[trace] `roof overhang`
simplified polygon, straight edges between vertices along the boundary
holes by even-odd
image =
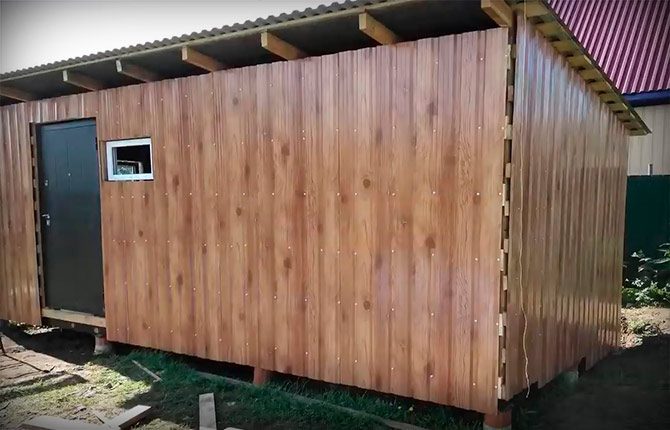
[[[41,99],[138,83],[201,74],[217,70],[261,64],[276,61],[329,54],[406,40],[412,40],[513,25],[513,10],[521,13],[542,32],[608,106],[633,135],[643,135],[651,131],[545,0],[453,0],[449,1],[427,0],[353,0],[244,23],[72,59],[16,71],[0,75],[0,104]]]
[[[95,54],[7,73],[0,75],[0,104],[54,97],[99,89],[130,85],[145,81],[173,78],[205,73],[214,69],[233,68],[261,64],[291,58],[322,55],[374,46],[385,41],[411,40],[492,28],[499,26],[482,8],[479,1],[460,0],[452,1],[418,0],[355,0],[256,20],[212,30]],[[361,19],[361,14],[367,14],[368,19]]]

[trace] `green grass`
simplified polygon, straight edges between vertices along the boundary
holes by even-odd
[[[146,404],[155,407],[153,416],[160,417],[160,421],[152,423],[145,428],[165,428],[166,422],[177,423],[187,427],[197,426],[198,402],[198,394],[210,392],[215,393],[218,421],[221,426],[238,426],[247,429],[293,429],[297,428],[314,429],[368,429],[376,427],[374,421],[349,415],[340,411],[327,409],[317,405],[305,405],[295,400],[288,394],[270,386],[260,388],[230,384],[224,380],[214,380],[203,378],[189,366],[163,353],[147,352],[134,352],[126,356],[116,356],[95,360],[99,363],[133,379],[150,379],[131,362],[135,360],[160,375],[162,381],[153,384],[149,391],[132,400],[136,403]]]
[[[345,387],[340,387],[321,390],[309,387],[307,383],[270,383],[272,387],[279,390],[300,395],[371,414],[391,420],[408,423],[428,429],[443,430],[456,430],[481,429],[481,423],[479,415],[470,413],[465,416],[463,411],[457,411],[450,407],[423,402],[419,402],[414,400],[371,392],[353,392]]]

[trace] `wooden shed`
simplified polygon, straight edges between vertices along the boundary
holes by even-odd
[[[0,318],[34,324],[64,322],[98,327],[111,340],[354,386],[495,414],[500,406],[533,383],[541,385],[583,360],[590,367],[618,344],[628,134],[648,134],[648,128],[557,17],[543,2],[388,0],[358,0],[23,70],[1,75],[0,208]]]

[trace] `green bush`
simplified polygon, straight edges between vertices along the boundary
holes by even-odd
[[[622,302],[624,306],[670,306],[670,243],[665,243],[660,245],[658,250],[661,255],[657,258],[646,257],[642,251],[635,252],[632,256],[632,264],[638,267],[637,276],[633,279],[625,279],[622,292]]]

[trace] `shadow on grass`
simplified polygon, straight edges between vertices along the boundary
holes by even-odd
[[[160,376],[162,381],[152,383],[149,391],[135,395],[120,407],[129,408],[141,403],[153,407],[152,417],[162,420],[148,423],[144,428],[162,428],[165,421],[190,428],[198,425],[198,394],[210,392],[215,393],[218,424],[221,428],[236,426],[246,430],[331,429],[335,430],[380,429],[386,428],[376,420],[351,414],[347,412],[319,404],[307,404],[299,401],[291,394],[297,394],[380,416],[387,419],[405,422],[431,429],[450,430],[479,429],[481,425],[479,414],[471,413],[466,420],[461,412],[443,406],[358,390],[279,375],[273,382],[263,387],[256,387],[229,383],[225,380],[205,378],[198,374],[189,361],[196,361],[196,367],[204,367],[211,371],[212,364],[201,360],[183,359],[170,354],[141,350],[136,350],[128,354],[95,359],[94,363],[107,367],[128,378],[152,382],[149,376],[131,362],[135,360]],[[242,369],[234,368],[232,373],[242,373]]]
[[[221,429],[230,426],[240,426],[247,430],[272,429],[368,429],[375,428],[372,421],[354,417],[338,411],[331,411],[319,406],[312,406],[299,403],[286,394],[270,387],[260,388],[234,385],[222,380],[212,380],[201,377],[194,369],[174,358],[162,353],[139,351],[123,356],[114,356],[95,360],[95,363],[105,366],[129,378],[149,381],[149,377],[131,362],[135,360],[161,376],[161,381],[152,383],[150,390],[132,397],[120,407],[127,408],[140,404],[152,406],[152,417],[160,419],[162,422],[148,423],[145,428],[163,428],[163,422],[170,422],[190,428],[196,427],[198,423],[198,394],[210,392],[215,393],[218,423]]]
[[[85,379],[77,375],[64,375],[62,374],[58,376],[65,376],[64,378],[54,382],[40,378],[30,380],[14,385],[2,387],[2,391],[0,393],[0,403],[9,401],[13,399],[24,397],[32,395],[60,389],[61,388],[83,383],[87,382]]]
[[[54,357],[66,362],[77,365],[82,365],[90,361],[93,356],[94,343],[94,339],[92,335],[70,330],[64,330],[57,328],[45,330],[40,330],[33,333],[25,330],[25,327],[14,325],[10,325],[2,329],[2,334],[13,341],[18,345],[30,350]]]
[[[92,358],[93,340],[92,335],[57,329],[33,334],[25,333],[22,327],[13,326],[4,330],[4,334],[23,347],[78,365],[90,362],[101,365],[133,380],[152,383],[149,391],[137,394],[120,406],[126,409],[142,403],[153,407],[152,417],[184,427],[192,428],[197,426],[198,394],[215,392],[219,426],[239,426],[246,430],[285,429],[364,429],[381,428],[376,421],[319,405],[308,405],[293,399],[292,393],[375,415],[388,419],[413,424],[427,429],[452,430],[481,429],[481,415],[428,402],[286,375],[276,374],[271,383],[261,388],[232,385],[224,381],[213,381],[201,377],[196,370],[217,374],[249,382],[252,378],[252,368],[143,349],[138,349],[125,345],[114,345],[118,355],[105,358]],[[131,362],[136,360],[163,378],[158,384]],[[155,428],[163,428],[157,423]],[[153,428],[151,423],[146,428]]]

